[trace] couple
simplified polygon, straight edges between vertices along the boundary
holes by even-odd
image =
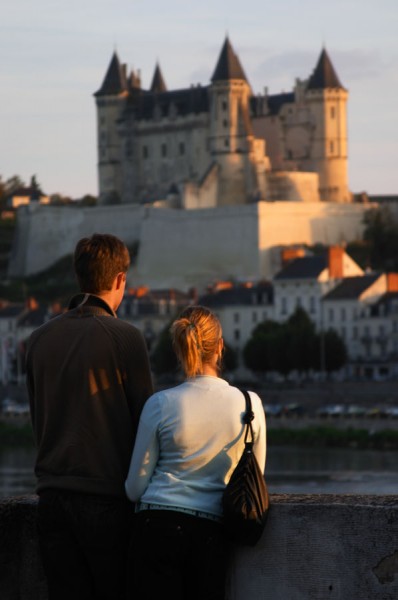
[[[178,600],[223,600],[229,547],[221,526],[221,494],[244,447],[241,416],[246,409],[242,393],[220,377],[220,362],[223,349],[222,331],[217,317],[204,307],[190,306],[174,321],[171,330],[174,347],[186,377],[184,384],[154,394],[148,356],[143,336],[135,327],[117,318],[116,311],[122,301],[130,259],[126,246],[116,237],[106,234],[96,234],[78,241],[74,255],[74,266],[81,293],[72,299],[68,311],[34,331],[28,343],[27,356],[27,382],[37,454],[35,472],[37,477],[39,542],[50,600],[154,600],[168,595]],[[255,452],[261,466],[265,466],[266,441],[265,418],[260,398],[251,391],[254,414]]]

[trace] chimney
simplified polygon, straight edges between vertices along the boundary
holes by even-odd
[[[390,292],[397,292],[398,290],[398,273],[387,273],[387,291]]]
[[[342,279],[344,276],[343,261],[344,253],[344,249],[339,246],[330,246],[328,249],[328,259],[329,279]]]

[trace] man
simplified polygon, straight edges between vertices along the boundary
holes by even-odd
[[[39,543],[51,600],[113,600],[124,598],[125,572],[131,505],[125,496],[124,487],[142,406],[153,391],[148,355],[143,336],[135,327],[117,318],[116,311],[122,301],[130,259],[126,246],[115,236],[95,233],[91,238],[83,238],[77,244],[74,255],[74,266],[81,293],[71,299],[68,311],[44,324],[31,335],[27,349],[27,380],[32,422],[37,448],[35,471],[37,478]]]

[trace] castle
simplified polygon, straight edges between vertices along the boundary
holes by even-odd
[[[351,201],[347,172],[347,132],[346,109],[348,93],[339,80],[326,50],[322,51],[312,74],[305,82],[297,79],[293,92],[270,95],[266,92],[262,95],[255,95],[227,36],[208,86],[196,85],[185,89],[168,91],[160,66],[156,65],[150,89],[142,90],[139,72],[128,71],[114,53],[100,89],[95,94],[97,109],[99,192],[100,203],[151,203],[161,200],[174,207],[189,209],[245,204],[258,201],[288,200],[293,201],[346,203]]]
[[[308,244],[340,245],[362,237],[364,212],[372,205],[353,201],[348,183],[346,106],[349,93],[341,84],[325,48],[307,81],[296,80],[294,91],[289,93],[255,95],[227,36],[208,85],[168,91],[160,66],[156,65],[150,89],[142,90],[139,72],[129,72],[114,52],[101,87],[94,93],[97,111],[99,199],[97,208],[26,205],[18,210],[18,229],[9,263],[9,273],[14,276],[25,276],[42,270],[72,251],[77,240],[96,231],[111,232],[139,250],[128,279],[130,286],[143,285],[153,288],[205,289],[208,283],[218,279],[271,278],[281,267],[281,247]]]

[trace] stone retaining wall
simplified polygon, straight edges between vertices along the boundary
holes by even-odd
[[[237,549],[233,555],[228,586],[228,600],[396,600],[398,596],[398,496],[304,495],[274,495],[266,532],[256,547]],[[35,532],[36,496],[24,496],[0,501],[0,600],[47,600],[46,587],[38,552],[37,538]]]

